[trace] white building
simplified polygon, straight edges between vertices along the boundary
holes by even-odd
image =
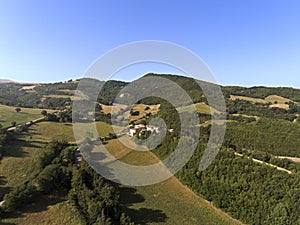
[[[133,129],[132,127],[129,132],[129,133],[130,136],[134,136],[135,135],[137,131],[142,132],[148,131],[152,132],[156,131],[154,132],[158,133],[160,132],[159,127],[154,126],[150,125],[146,125],[146,126],[142,124],[137,124],[139,125],[135,125]]]

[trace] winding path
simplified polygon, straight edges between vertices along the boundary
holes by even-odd
[[[292,174],[292,171],[286,169],[272,164],[268,163],[265,162],[257,159],[252,158],[252,161],[255,162],[269,166],[277,169],[278,170],[286,172],[289,174]],[[235,152],[234,154],[241,157],[245,155],[238,153]],[[249,159],[251,158],[247,156],[248,160]]]

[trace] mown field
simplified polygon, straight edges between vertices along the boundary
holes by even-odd
[[[72,123],[60,123],[46,122],[42,122],[30,127],[33,131],[35,136],[34,135],[35,140],[42,141],[61,140],[65,140],[71,143],[75,143],[75,138],[73,132],[73,127]],[[113,128],[109,125],[103,122],[96,122],[96,128],[99,136],[102,137],[109,135],[109,133],[114,133],[114,132]],[[88,130],[90,125],[91,124],[84,123],[78,125],[81,127],[82,131]],[[116,129],[116,131],[120,131],[120,129]]]
[[[12,125],[10,124],[13,122],[19,123],[28,122],[35,119],[42,117],[41,114],[42,109],[25,108],[21,108],[20,106],[21,111],[17,113],[16,110],[15,112],[16,107],[13,107],[4,105],[0,105],[0,123],[3,127],[7,127]],[[53,112],[53,110],[46,110],[49,112]]]

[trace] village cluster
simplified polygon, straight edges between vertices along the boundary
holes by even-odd
[[[134,127],[130,128],[129,133],[130,136],[133,136],[138,134],[141,135],[145,134],[147,132],[155,133],[159,133],[160,132],[159,127],[158,127],[151,125],[137,124],[139,125],[134,125]]]
[[[153,125],[149,125],[139,124],[131,127],[129,131],[129,134],[131,137],[139,135],[140,136],[141,136],[148,132],[156,134],[159,134],[161,131],[162,130],[158,127]],[[168,129],[168,132],[172,133],[175,130],[171,128],[172,129]]]

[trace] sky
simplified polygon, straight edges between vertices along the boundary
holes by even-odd
[[[145,40],[161,40],[175,43],[189,49],[200,57],[210,68],[219,84],[224,85],[233,85],[252,86],[256,85],[273,86],[289,86],[300,88],[300,1],[253,0],[245,1],[236,0],[162,1],[155,0],[147,1],[134,0],[120,1],[88,1],[54,0],[50,1],[26,0],[0,0],[0,78],[26,82],[47,82],[62,81],[82,77],[89,66],[99,57],[111,49],[130,42]],[[131,80],[145,72],[176,73],[172,68],[148,64],[139,68],[127,70],[126,79]]]

